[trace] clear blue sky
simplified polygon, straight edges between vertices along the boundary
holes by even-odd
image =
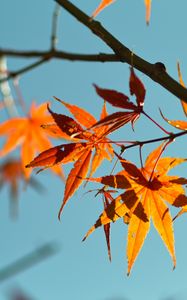
[[[98,229],[85,243],[80,242],[84,235],[97,218],[101,210],[100,199],[95,198],[93,194],[85,194],[85,190],[81,188],[67,204],[60,223],[56,217],[63,197],[64,184],[56,177],[47,171],[37,175],[37,179],[46,186],[46,192],[38,194],[30,188],[20,193],[19,219],[13,222],[9,217],[9,202],[8,191],[5,187],[0,193],[0,269],[30,252],[44,243],[52,241],[59,243],[61,250],[54,256],[0,284],[0,300],[7,299],[8,291],[18,286],[34,299],[44,300],[59,299],[74,300],[143,300],[186,299],[187,291],[186,280],[187,258],[186,214],[175,223],[175,232],[177,263],[176,271],[172,271],[172,263],[168,253],[156,231],[152,227],[130,276],[126,277],[126,240],[127,228],[120,221],[112,226],[111,240],[112,254],[112,264],[108,261],[106,245],[102,229]],[[152,1],[152,14],[149,28],[145,23],[144,0],[118,0],[99,15],[97,19],[122,42],[136,53],[153,63],[159,61],[163,62],[171,75],[177,79],[176,61],[180,60],[184,80],[187,84],[187,59],[186,20],[187,2],[183,0]],[[129,67],[125,64],[115,63],[86,63],[54,60],[22,76],[20,80],[20,87],[27,106],[34,100],[38,103],[50,100],[55,111],[66,113],[65,109],[52,100],[53,95],[89,110],[98,118],[102,104],[95,93],[92,83],[108,88],[112,88],[128,94]],[[51,19],[55,5],[53,0],[14,1],[8,0],[0,0],[0,47],[24,50],[46,50],[50,45]],[[81,53],[92,53],[107,52],[111,50],[66,12],[62,10],[59,21],[58,40],[58,49]],[[181,107],[175,97],[153,82],[143,74],[137,72],[147,89],[145,110],[164,124],[159,115],[158,109],[160,106],[167,117],[172,119],[185,119]],[[115,135],[115,139],[136,139],[162,136],[159,130],[143,118],[136,125],[135,133],[129,133],[125,128]],[[176,141],[166,152],[167,156],[186,156],[186,139]],[[73,2],[89,14],[95,9],[99,1],[74,0]],[[27,59],[8,59],[9,70],[16,70],[29,63]],[[138,163],[138,150],[127,152],[127,158]],[[186,166],[176,169],[175,173],[186,177]],[[97,172],[97,176],[106,174],[107,163]],[[153,146],[146,146],[143,152],[144,158],[152,150]],[[0,110],[1,119],[5,121],[6,113]],[[93,184],[86,189],[97,188]]]

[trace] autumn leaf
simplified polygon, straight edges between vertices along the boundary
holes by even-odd
[[[108,255],[110,262],[111,260],[111,255],[110,238],[110,223],[103,225],[106,240],[108,251]],[[104,209],[106,210],[111,203],[112,203],[114,199],[111,195],[111,191],[109,191],[103,190],[103,199]]]
[[[102,199],[104,208],[106,210],[111,203],[112,203],[114,199],[112,195],[113,194],[117,192],[116,190],[110,190],[105,187],[105,186],[101,189],[97,190],[95,197],[98,196],[102,195]],[[111,260],[111,253],[110,238],[111,224],[109,223],[103,226],[106,242],[108,251],[108,255],[110,262]],[[88,191],[91,192],[95,190],[93,190]]]
[[[173,221],[183,214],[187,212],[187,205],[183,207],[173,219]]]
[[[67,179],[65,189],[64,195],[63,202],[60,208],[58,216],[60,220],[60,217],[61,213],[66,203],[69,199],[74,193],[81,184],[82,182],[82,178],[86,177],[86,176],[88,172],[90,162],[92,151],[89,147],[88,147],[79,158],[74,165],[74,167],[70,172]]]
[[[178,75],[180,84],[184,87],[186,87],[183,80],[180,68],[180,65],[178,61],[177,65]],[[181,99],[181,102],[183,110],[185,115],[187,116],[187,103],[185,102]]]
[[[114,222],[120,218],[128,217],[127,255],[128,265],[128,275],[129,275],[132,267],[143,245],[145,239],[149,231],[151,218],[153,222],[153,224],[161,237],[166,247],[172,258],[174,267],[176,264],[173,227],[172,218],[169,209],[168,204],[177,207],[186,207],[187,203],[187,198],[185,194],[185,191],[182,185],[187,183],[187,179],[176,176],[171,176],[167,175],[170,169],[186,161],[186,159],[180,158],[169,158],[171,157],[160,158],[160,157],[166,145],[162,144],[151,153],[146,160],[144,167],[138,168],[132,163],[124,159],[120,159],[123,170],[115,175],[104,176],[99,178],[91,178],[87,180],[103,183],[102,184],[118,189],[125,189],[125,191],[116,198],[102,213],[96,222],[87,233],[84,238],[84,240],[98,227]]]
[[[26,186],[28,184],[36,189],[41,192],[42,188],[42,187],[35,179],[31,178],[30,179],[28,183],[25,177],[23,166],[21,161],[17,159],[13,158],[10,158],[6,160],[0,165],[0,188],[5,187],[3,186],[7,185],[9,186],[10,194],[10,201],[11,199],[10,206],[10,212],[12,217],[16,217],[17,216],[18,206],[18,191],[19,185],[22,181]]]
[[[187,121],[175,120],[170,120],[166,118],[163,114],[161,110],[160,111],[161,115],[164,120],[169,124],[174,127],[180,130],[187,130]],[[179,81],[182,86],[185,87],[185,85],[183,81],[179,63],[178,61],[177,65]],[[187,116],[187,103],[181,99],[181,103],[185,116]]]
[[[151,4],[152,0],[144,0],[146,9],[146,21],[147,25],[149,25],[151,13]]]
[[[30,109],[30,111],[27,117],[20,117],[12,118],[4,123],[0,124],[0,136],[6,136],[6,141],[4,145],[0,151],[0,157],[4,156],[11,152],[20,145],[21,149],[21,160],[24,172],[26,178],[29,179],[31,171],[31,169],[25,169],[25,165],[26,165],[33,159],[37,152],[43,151],[53,146],[49,140],[49,136],[54,136],[54,134],[45,131],[41,126],[42,124],[49,123],[54,123],[53,118],[48,114],[47,109],[47,103],[42,104],[37,106],[33,103]],[[53,171],[62,177],[63,177],[62,169],[58,166],[53,168]]]
[[[122,93],[118,92],[114,90],[105,89],[101,88],[94,84],[94,86],[98,95],[113,106],[129,110],[124,112],[116,112],[103,118],[92,126],[91,128],[99,128],[103,126],[108,126],[108,130],[107,134],[111,133],[124,125],[130,122],[134,130],[134,125],[141,113],[145,113],[143,112],[143,108],[146,91],[144,86],[140,79],[136,75],[133,68],[131,66],[130,71],[129,87],[131,95],[135,95],[136,99],[137,105],[130,101],[128,96]]]
[[[55,99],[68,109],[74,117],[74,119],[65,115],[54,113],[49,107],[48,109],[55,123],[51,128],[54,135],[56,131],[58,137],[60,137],[60,133],[62,133],[62,138],[72,142],[71,143],[58,145],[58,146],[48,149],[41,153],[25,167],[38,167],[47,168],[62,164],[73,162],[74,165],[68,176],[66,181],[63,201],[58,214],[59,219],[65,205],[70,198],[81,185],[83,180],[87,175],[92,176],[103,161],[104,159],[111,160],[113,156],[113,149],[109,141],[106,136],[108,130],[108,126],[102,126],[102,128],[96,128],[91,131],[86,130],[98,121],[89,113],[83,109],[74,105],[72,105],[55,97]],[[104,103],[100,117],[103,118],[107,116],[106,106]],[[48,131],[50,126],[46,124],[45,127]]]
[[[111,4],[116,0],[102,0],[98,7],[97,8],[92,15],[92,18],[94,18],[105,8],[109,5]]]
[[[91,19],[92,18],[95,18],[101,11],[111,4],[115,2],[115,0],[102,0],[99,5],[96,9],[92,15]],[[145,4],[146,12],[146,21],[147,25],[149,25],[151,12],[151,1],[153,0],[144,0]]]
[[[144,86],[140,79],[139,79],[135,73],[133,68],[131,66],[130,78],[129,83],[130,91],[131,95],[135,95],[138,107],[143,107],[145,98],[146,91]]]
[[[0,187],[1,187],[6,184],[9,184],[10,186],[10,192],[11,198],[12,198],[16,199],[18,195],[18,182],[21,180],[25,181],[24,174],[24,173],[22,165],[20,161],[16,159],[9,159],[4,162],[4,163],[0,165]]]

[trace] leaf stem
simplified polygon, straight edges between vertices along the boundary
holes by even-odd
[[[165,133],[169,135],[171,135],[171,132],[169,132],[166,130],[152,118],[144,111],[142,111],[142,115],[143,114],[151,121]]]
[[[124,146],[124,150],[138,146],[141,146],[145,144],[153,143],[162,141],[170,139],[174,140],[175,139],[179,137],[187,134],[187,130],[180,132],[175,134],[173,133],[163,137],[151,139],[139,141],[111,141],[113,140],[106,141],[102,141],[97,143],[109,143],[114,144],[118,143],[119,144],[121,143],[122,145],[126,143],[128,143],[131,145]]]
[[[167,141],[163,146],[160,152],[160,153],[157,158],[154,166],[151,173],[149,180],[149,182],[151,182],[154,174],[155,169],[161,156],[165,150],[168,145],[174,141],[174,139],[171,139]]]

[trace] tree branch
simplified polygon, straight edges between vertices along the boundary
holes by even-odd
[[[174,140],[179,137],[187,134],[187,132],[185,129],[184,131],[177,133],[173,133],[169,135],[167,135],[163,137],[151,139],[139,141],[115,141],[109,140],[109,143],[116,144],[119,146],[120,146],[120,143],[123,149],[123,152],[128,149],[131,148],[138,146],[140,146],[142,147],[143,145],[157,142],[169,140]],[[131,145],[123,146],[123,144],[127,144],[128,143]]]
[[[59,59],[64,59],[72,61],[81,61],[102,62],[119,62],[121,61],[119,57],[117,55],[113,54],[100,53],[96,54],[87,54],[71,53],[63,51],[55,50],[41,51],[35,50],[31,51],[19,50],[5,49],[1,48],[0,51],[0,56],[20,57],[27,58],[39,57],[41,58],[50,59],[54,58]]]
[[[79,61],[100,62],[119,62],[120,60],[118,56],[114,54],[107,54],[103,53],[95,54],[85,54],[71,53],[62,51],[54,50],[53,49],[48,51],[30,51],[18,50],[4,49],[0,49],[0,56],[20,57],[27,58],[39,57],[41,59],[40,60],[21,69],[16,71],[10,71],[8,76],[2,79],[0,79],[0,83],[13,78],[37,67],[43,63],[49,61],[47,60],[56,59],[61,59],[73,61]]]
[[[92,31],[95,35],[105,42],[114,52],[118,56],[120,60],[134,66],[134,67],[148,76],[153,80],[162,86],[167,90],[173,94],[187,103],[187,90],[183,87],[168,74],[163,64],[159,63],[152,64],[145,60],[135,54],[124,45],[118,40],[109,32],[97,21],[93,20],[87,15],[68,0],[54,0],[59,4],[79,21]]]
[[[14,78],[18,76],[35,68],[49,60],[49,58],[43,58],[39,60],[38,61],[27,66],[18,70],[13,72],[9,72],[8,76],[4,77],[0,79],[0,84],[12,78]]]

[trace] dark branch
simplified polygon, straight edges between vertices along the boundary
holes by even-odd
[[[79,61],[100,62],[118,62],[120,61],[117,55],[113,54],[106,54],[102,53],[96,54],[84,54],[70,53],[62,51],[54,50],[53,49],[48,51],[28,51],[4,49],[0,49],[0,56],[21,57],[26,58],[30,58],[37,57],[41,58],[40,60],[21,69],[16,71],[10,71],[8,76],[6,78],[0,79],[0,83],[7,80],[11,79],[26,72],[31,70],[37,67],[43,63],[51,59],[61,59],[73,61]]]
[[[43,58],[38,61],[29,65],[14,72],[9,72],[9,75],[0,79],[0,85],[3,81],[4,82],[12,78],[14,78],[18,76],[35,68],[39,66],[49,60],[49,58]]]
[[[2,55],[13,57],[31,58],[36,57],[44,58],[49,59],[55,58],[60,59],[64,59],[74,61],[81,61],[102,62],[120,62],[120,60],[118,56],[114,54],[107,54],[103,53],[93,54],[85,54],[71,53],[63,51],[56,50],[42,51],[33,50],[33,51],[16,50],[6,49],[0,49],[0,56],[4,56]]]
[[[138,56],[133,53],[124,45],[118,40],[109,32],[98,22],[90,19],[91,18],[74,5],[68,0],[54,0],[58,3],[79,21],[92,31],[95,35],[105,42],[112,50],[113,48],[114,53],[119,57],[120,61],[128,63],[129,65],[133,65],[134,67],[148,76],[153,80],[158,83],[162,86],[167,90],[176,96],[180,99],[182,99],[187,103],[187,90],[171,77],[167,73],[165,69],[163,64],[159,63],[152,64]]]
[[[152,143],[164,141],[169,140],[174,140],[179,137],[187,134],[187,132],[186,130],[181,132],[173,134],[175,133],[173,133],[169,135],[167,135],[163,137],[151,139],[139,141],[113,141],[109,140],[109,143],[116,144],[119,146],[120,146],[120,143],[123,149],[123,152],[128,149],[131,148],[138,146],[140,146],[142,147],[143,145]],[[124,146],[122,145],[129,143],[131,145]]]

